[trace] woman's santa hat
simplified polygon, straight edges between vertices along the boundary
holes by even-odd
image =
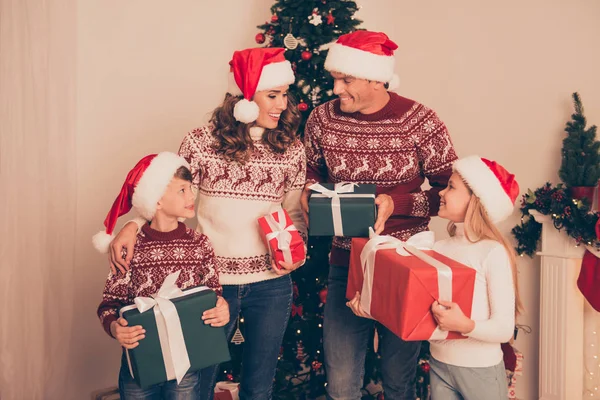
[[[259,106],[252,100],[256,92],[270,89],[294,83],[295,77],[290,62],[285,59],[283,48],[252,48],[234,52],[230,65],[228,91],[231,95],[244,97],[234,106],[234,117],[237,121],[248,124],[254,122],[259,116]]]
[[[453,166],[454,171],[460,174],[463,179],[473,192],[480,200],[489,216],[494,224],[500,222],[512,214],[515,202],[519,194],[519,186],[513,174],[509,173],[506,169],[496,162],[477,156],[470,156],[456,161]]]
[[[398,47],[385,33],[360,30],[348,34],[342,35],[329,49],[324,66],[326,70],[343,74],[358,78],[388,83],[388,90],[393,90],[397,88],[399,83],[399,78],[394,72],[395,61],[394,52]]]
[[[183,158],[171,152],[161,152],[163,153],[149,155],[141,159],[128,174],[119,194],[115,200],[104,222],[106,229],[94,235],[92,241],[95,248],[102,253],[106,253],[114,237],[113,232],[118,218],[130,211],[132,207],[143,217],[147,220],[151,220],[154,216],[157,204],[163,196],[169,184],[180,167],[190,168],[188,162]]]

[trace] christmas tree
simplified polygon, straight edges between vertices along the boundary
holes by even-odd
[[[597,127],[594,125],[586,129],[586,120],[582,103],[579,94],[575,91],[573,98],[575,108],[575,112],[572,116],[572,120],[568,122],[565,129],[567,136],[563,141],[562,156],[562,163],[559,172],[560,179],[569,187],[578,187],[583,186],[592,187],[597,185],[600,177],[600,142],[596,140],[596,131]]]
[[[287,49],[285,55],[291,63],[296,75],[296,84],[290,87],[290,93],[298,102],[298,107],[302,112],[303,122],[299,132],[302,136],[304,121],[315,107],[334,98],[333,81],[324,67],[328,44],[332,43],[341,35],[354,31],[361,22],[353,16],[360,7],[354,1],[338,0],[278,0],[271,8],[271,19],[258,27],[262,31],[255,36],[256,43],[269,47],[282,47]],[[274,386],[273,399],[313,399],[325,393],[326,376],[324,368],[323,333],[323,313],[327,295],[328,257],[332,238],[310,237],[307,260],[303,267],[293,272],[294,294],[291,317],[283,341]],[[381,379],[379,356],[374,339],[370,344],[366,357],[363,395],[365,399],[384,397],[377,385]],[[240,380],[242,345],[231,344],[232,361],[222,366],[220,380]],[[417,371],[417,396],[425,400],[428,394],[429,368],[427,361],[428,346],[425,342]],[[245,331],[242,317],[239,322],[241,332]]]

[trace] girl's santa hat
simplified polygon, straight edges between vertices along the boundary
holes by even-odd
[[[256,92],[270,89],[294,83],[295,77],[290,62],[285,59],[283,48],[251,48],[235,52],[229,64],[230,68],[228,90],[231,95],[244,97],[234,106],[234,117],[237,121],[248,124],[254,122],[259,116],[259,106],[252,100]]]
[[[477,156],[470,156],[456,161],[453,166],[454,171],[460,174],[463,179],[473,192],[480,200],[489,216],[494,224],[500,222],[512,214],[515,202],[519,194],[519,186],[513,174],[509,173],[506,169],[496,162]]]
[[[183,166],[189,169],[189,164],[185,159],[171,152],[161,152],[163,153],[149,155],[141,159],[128,174],[119,194],[115,200],[104,222],[106,229],[94,235],[92,241],[95,248],[102,253],[106,253],[114,237],[113,232],[118,218],[127,213],[133,208],[143,217],[147,220],[151,220],[154,216],[158,202],[163,196],[168,186],[178,169]]]
[[[394,72],[395,61],[394,52],[398,47],[385,33],[361,30],[340,36],[330,48],[324,65],[325,69],[331,72],[336,72],[358,78],[388,83],[388,90],[395,90],[399,85],[399,78]]]

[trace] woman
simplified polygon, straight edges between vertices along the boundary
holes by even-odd
[[[293,71],[281,48],[255,48],[235,52],[230,63],[230,76],[228,92],[222,104],[213,113],[209,125],[189,132],[182,142],[179,153],[189,162],[194,179],[193,184],[198,190],[197,230],[208,236],[214,248],[224,297],[229,304],[231,315],[230,323],[226,326],[228,337],[232,336],[240,312],[245,318],[245,345],[243,357],[240,400],[270,399],[277,361],[292,302],[292,284],[289,274],[304,263],[274,265],[259,231],[257,219],[281,207],[287,210],[296,227],[304,237],[306,229],[299,203],[301,192],[305,182],[305,149],[296,134],[300,119],[296,106],[288,96],[288,86],[294,82]],[[111,244],[111,268],[122,268],[128,264],[137,229],[136,224],[128,223]],[[200,371],[200,399],[211,399],[217,372],[217,366]],[[123,246],[128,250],[124,261],[120,256]]]

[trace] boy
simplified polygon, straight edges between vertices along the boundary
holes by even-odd
[[[126,320],[118,317],[119,309],[134,302],[134,298],[140,296],[149,297],[158,291],[169,274],[180,271],[177,283],[180,289],[204,285],[216,291],[218,295],[216,307],[204,312],[202,318],[206,324],[216,327],[225,326],[229,321],[229,310],[227,302],[221,297],[222,291],[214,261],[214,254],[211,244],[205,235],[188,228],[177,219],[194,217],[195,194],[192,189],[192,176],[187,162],[176,154],[165,152],[144,157],[129,173],[119,195],[105,220],[106,232],[102,231],[93,237],[94,246],[101,252],[107,252],[118,217],[128,212],[132,207],[149,222],[144,225],[138,235],[131,267],[124,276],[118,272],[109,274],[97,313],[106,332],[126,349],[133,349],[143,340],[145,331],[142,326],[129,327]],[[195,398],[199,379],[199,372],[188,372],[179,384],[174,380],[142,390],[131,377],[125,356],[123,354],[119,379],[119,387],[122,399],[158,396],[171,399]]]

